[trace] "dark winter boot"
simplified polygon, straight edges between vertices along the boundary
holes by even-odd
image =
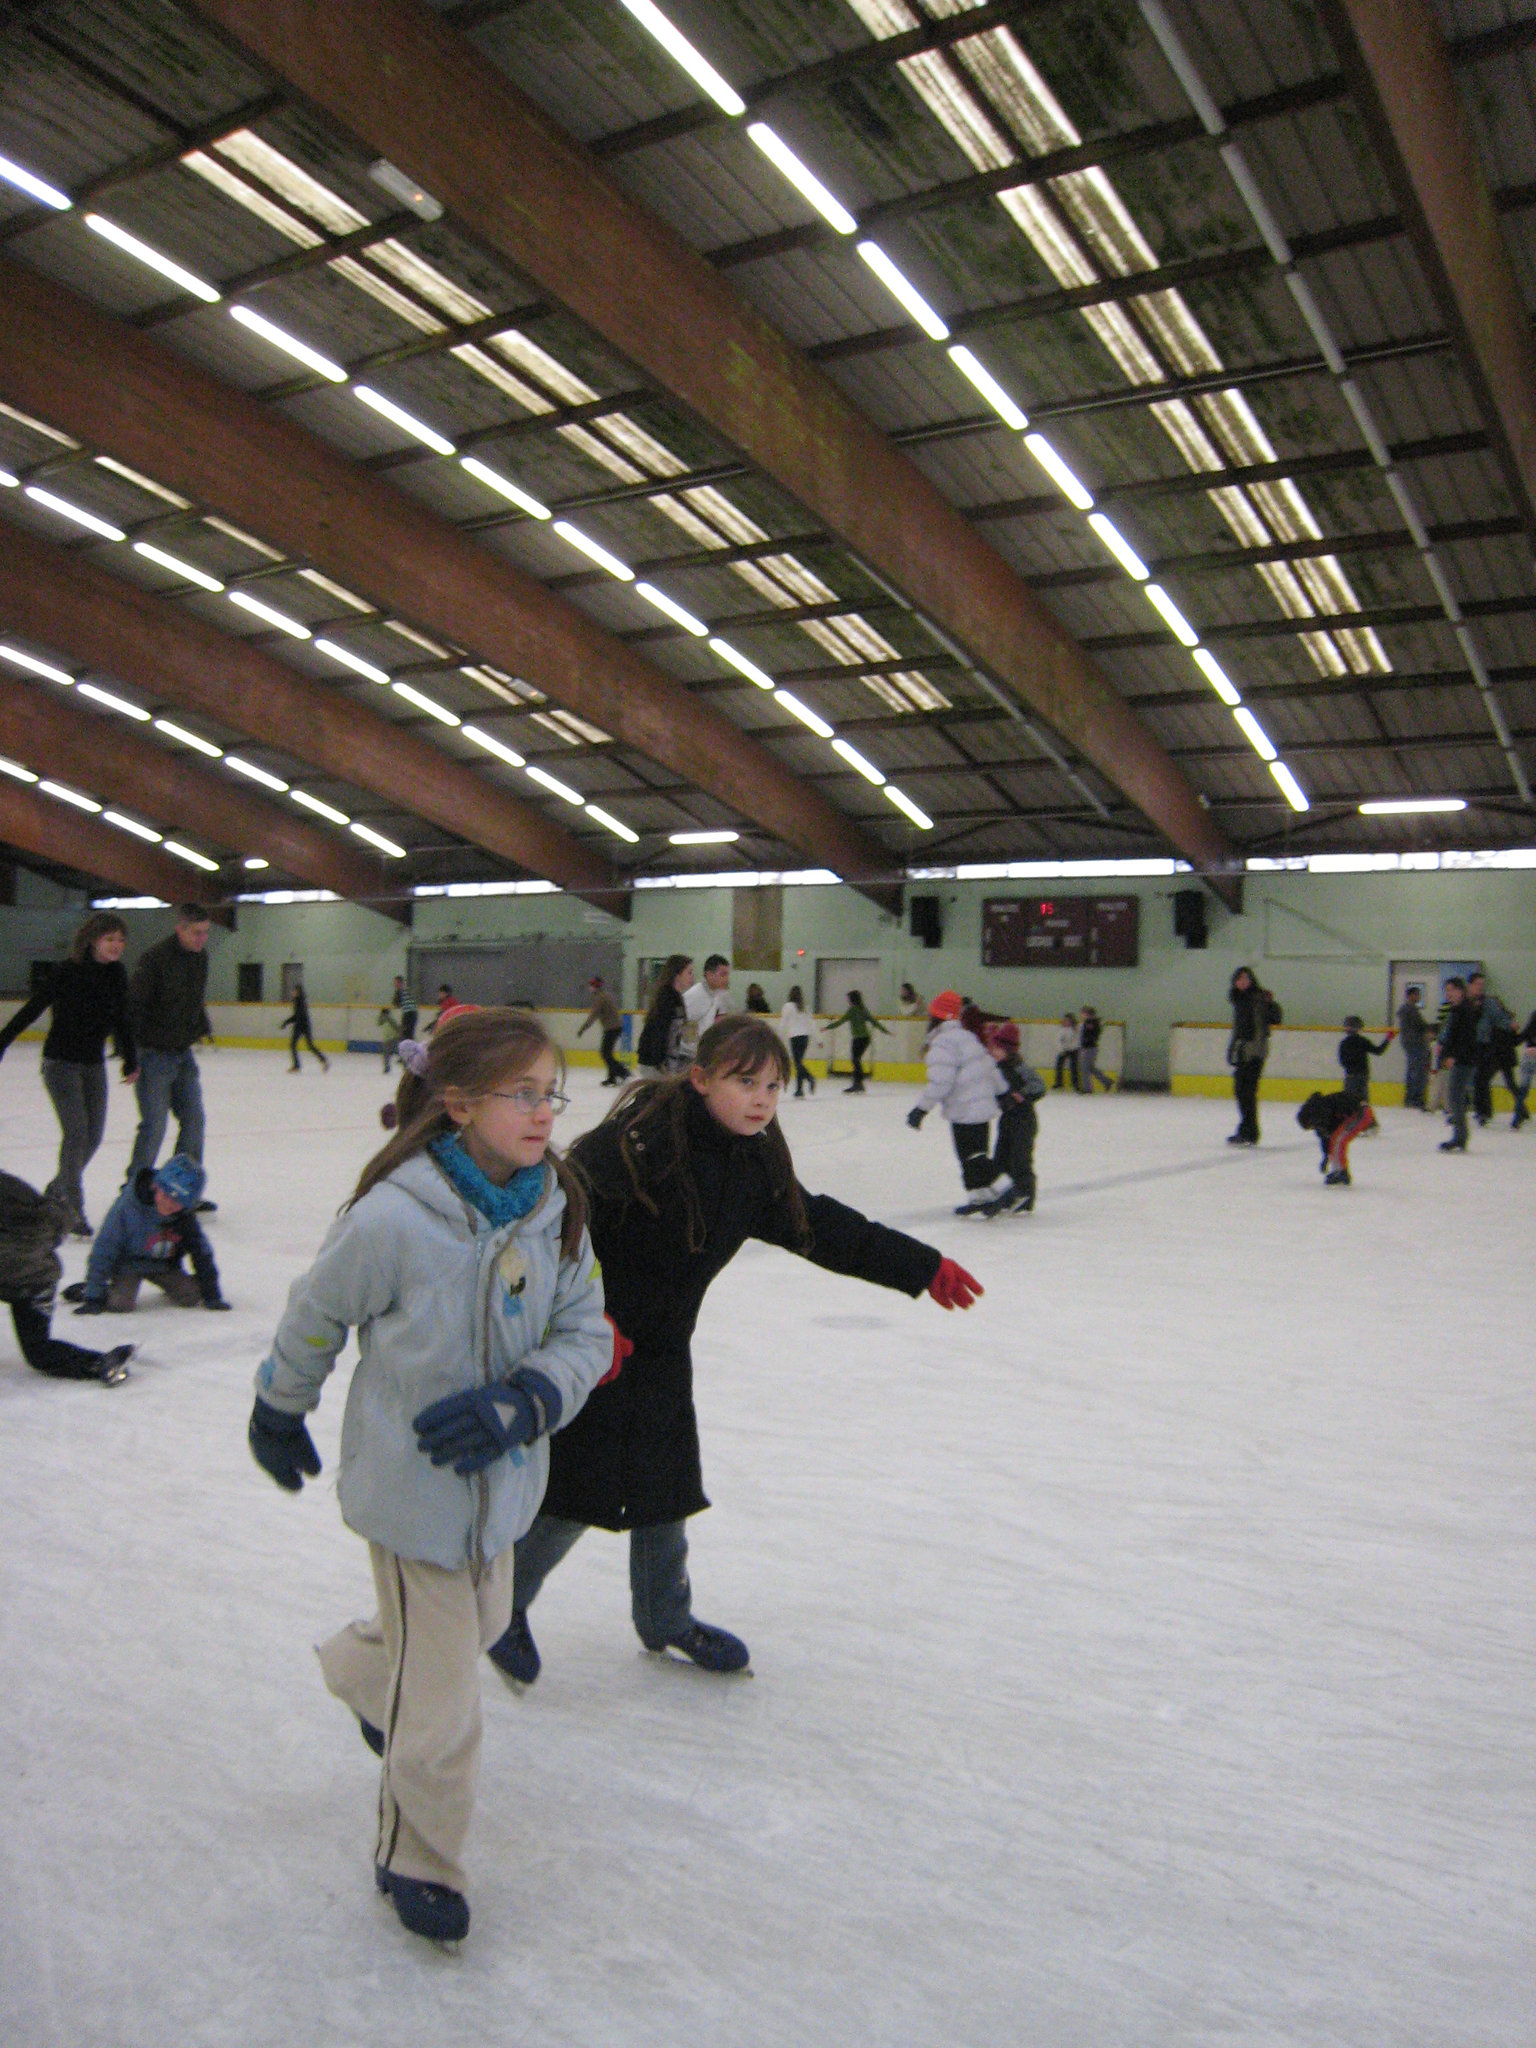
[[[377,1888],[390,1897],[398,1917],[407,1930],[430,1940],[457,1943],[466,1937],[470,1922],[470,1911],[464,1895],[450,1887],[398,1875],[376,1864],[375,1873]]]
[[[541,1659],[527,1622],[526,1611],[514,1609],[508,1630],[488,1650],[487,1655],[504,1678],[516,1684],[531,1685],[538,1678],[541,1668]]]
[[[702,1668],[716,1673],[732,1673],[745,1669],[751,1653],[743,1641],[723,1629],[694,1620],[680,1635],[670,1639],[663,1649],[674,1649]]]

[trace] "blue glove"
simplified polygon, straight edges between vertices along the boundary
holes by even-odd
[[[457,1474],[467,1477],[481,1472],[502,1457],[531,1443],[559,1416],[559,1393],[541,1376],[519,1375],[517,1379],[455,1393],[427,1406],[413,1418],[419,1448],[438,1467],[451,1464]],[[525,1381],[534,1376],[540,1381],[536,1393]]]
[[[915,1106],[908,1114],[906,1121],[909,1127],[915,1130],[921,1128],[926,1112],[920,1107]]]
[[[284,1489],[296,1493],[302,1489],[304,1475],[317,1476],[321,1470],[321,1462],[302,1415],[285,1413],[269,1405],[258,1396],[255,1401],[248,1430],[248,1441],[256,1462]]]

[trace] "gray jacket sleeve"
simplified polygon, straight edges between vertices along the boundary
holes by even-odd
[[[348,1331],[387,1311],[396,1297],[399,1271],[398,1247],[387,1191],[373,1191],[334,1223],[312,1268],[294,1282],[270,1353],[256,1374],[256,1391],[272,1406],[286,1413],[306,1413],[318,1407],[322,1389],[347,1341]]]

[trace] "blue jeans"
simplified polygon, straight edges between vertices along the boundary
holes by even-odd
[[[633,1625],[647,1649],[659,1650],[684,1633],[691,1623],[691,1589],[686,1570],[687,1544],[683,1520],[635,1528],[630,1533],[630,1573]],[[536,1598],[545,1578],[587,1531],[589,1524],[541,1514],[515,1546],[514,1608],[524,1612]]]
[[[1427,1043],[1404,1043],[1405,1073],[1404,1104],[1408,1107],[1422,1109],[1426,1108],[1426,1092],[1429,1070],[1429,1051]]]
[[[174,1111],[177,1121],[176,1151],[201,1162],[203,1155],[205,1123],[198,1066],[190,1050],[179,1052],[140,1048],[136,1096],[141,1118],[127,1175],[130,1182],[141,1168],[156,1164],[169,1115]]]

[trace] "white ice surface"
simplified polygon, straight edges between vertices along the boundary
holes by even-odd
[[[756,1677],[725,1681],[641,1653],[628,1621],[624,1543],[594,1532],[551,1580],[533,1614],[545,1675],[517,1698],[487,1669],[484,1773],[470,1852],[474,1928],[457,1955],[406,1936],[370,1881],[375,1764],[321,1681],[309,1645],[370,1603],[365,1549],[341,1524],[332,1489],[344,1370],[316,1423],[326,1476],[293,1500],[257,1472],[244,1445],[252,1376],[286,1291],[378,1137],[378,1065],[359,1056],[291,1078],[276,1054],[205,1056],[217,1249],[233,1316],[163,1306],[59,1330],[143,1347],[120,1390],[42,1380],[0,1329],[0,1842],[0,2039],[10,2048],[527,2043],[542,2047],[1106,2048],[1518,2046],[1533,2039],[1531,1224],[1535,1133],[1477,1132],[1467,1158],[1438,1156],[1439,1123],[1397,1110],[1356,1154],[1353,1190],[1323,1190],[1313,1142],[1275,1105],[1260,1152],[1233,1153],[1227,1104],[1132,1097],[1042,1104],[1040,1209],[1011,1223],[961,1224],[946,1131],[903,1127],[910,1088],[785,1105],[801,1176],[959,1255],[989,1290],[968,1317],[847,1282],[755,1246],[715,1286],[695,1347],[710,1512],[692,1524],[696,1609],[750,1641]],[[54,1129],[30,1049],[14,1049],[0,1080],[2,1163],[41,1184],[52,1172]],[[105,1210],[132,1139],[132,1097],[114,1086],[110,1136],[88,1182],[93,1214]],[[610,1101],[581,1071],[567,1138]]]

